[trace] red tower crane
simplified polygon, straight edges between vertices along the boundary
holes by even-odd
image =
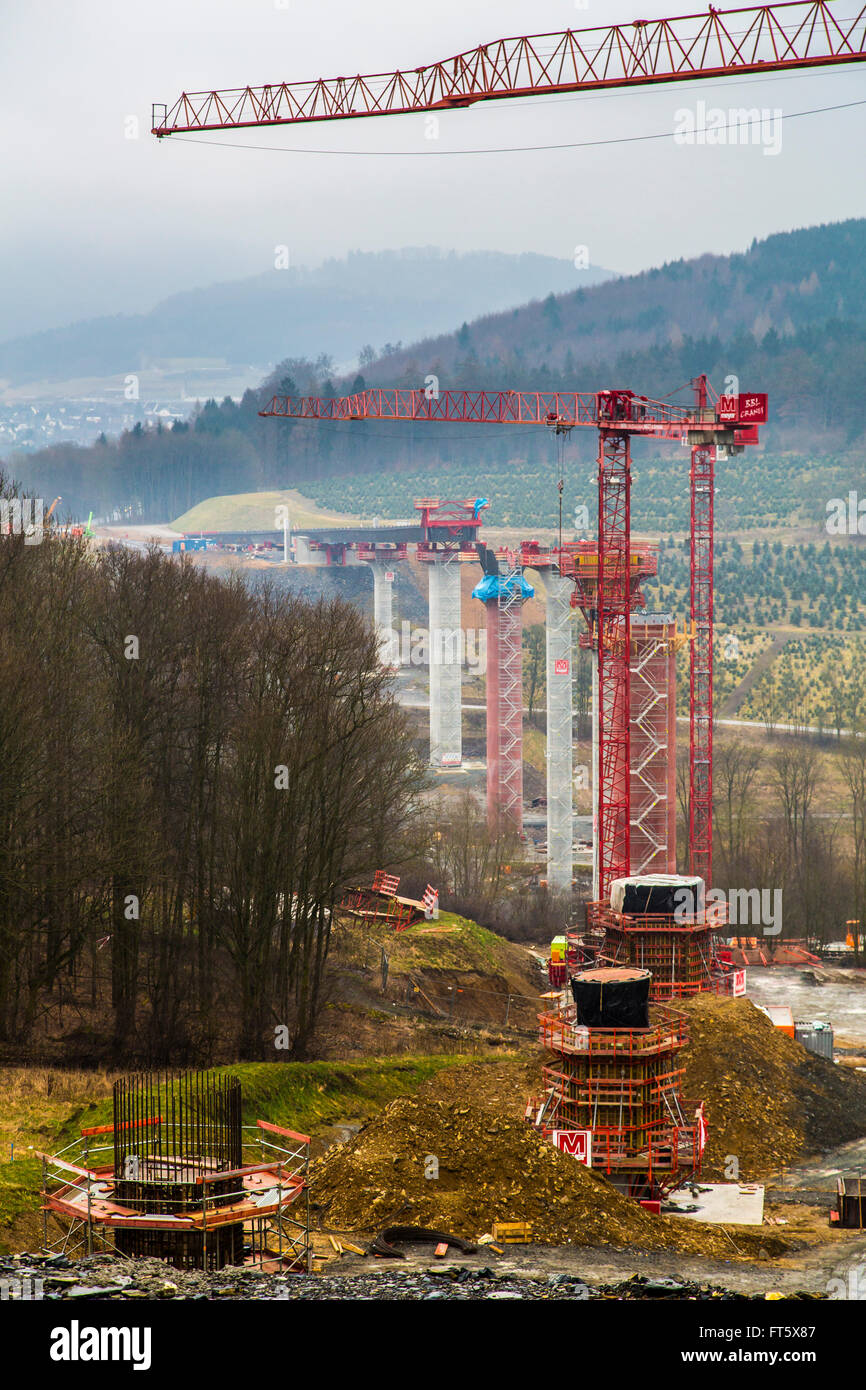
[[[604,899],[613,880],[630,872],[630,750],[629,746],[631,621],[630,448],[632,435],[684,441],[714,457],[717,443],[734,452],[758,441],[758,425],[766,419],[766,396],[720,397],[714,407],[707,406],[707,379],[701,377],[703,394],[693,408],[653,400],[624,389],[597,392],[447,391],[431,397],[426,390],[373,388],[340,398],[274,396],[259,414],[272,418],[353,421],[367,419],[490,424],[540,424],[560,433],[579,427],[595,427],[599,433],[598,478],[598,566],[597,611],[594,616],[598,656],[598,834],[599,896]],[[712,582],[712,547],[710,534],[708,570]],[[562,573],[569,572],[563,555]]]
[[[152,132],[156,137],[453,109],[493,100],[837,66],[866,60],[866,6],[847,16],[845,0],[786,0],[722,11],[711,5],[705,13],[496,40],[441,61],[400,71],[183,93],[171,106],[153,103]],[[691,497],[691,613],[694,626],[690,680],[690,793],[689,857],[691,868],[708,879],[711,871],[712,721],[712,584],[714,440],[692,444]],[[617,556],[627,555],[629,496],[628,440],[631,432],[606,431],[600,422],[599,482],[600,562],[606,574],[599,598],[600,665],[607,666],[600,706],[611,714],[622,695],[619,653],[629,634],[627,584],[617,580]],[[607,814],[611,864],[624,862],[629,837],[622,804],[617,799],[629,753],[627,723],[620,742],[609,742],[602,776],[610,792]],[[388,417],[473,419],[482,417],[438,414]],[[445,393],[478,396],[476,408],[483,411],[485,393]],[[519,409],[533,411],[525,392]],[[580,413],[579,397],[574,398],[575,417]]]

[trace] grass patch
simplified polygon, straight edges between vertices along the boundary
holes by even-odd
[[[341,929],[337,938],[337,956],[344,963],[368,963],[378,944],[386,948],[389,958],[391,971],[398,974],[416,971],[450,971],[492,973],[504,973],[514,966],[510,956],[512,947],[500,937],[471,920],[454,913],[441,911],[436,922],[419,921],[405,931],[396,934],[391,927],[380,924],[367,925],[359,934],[350,923]]]
[[[283,504],[287,507],[292,528],[314,527],[336,522],[351,524],[357,519],[346,513],[320,508],[316,503],[294,490],[275,490],[213,497],[199,503],[171,523],[173,528],[182,532],[206,531],[277,530],[276,507]]]
[[[473,1060],[461,1055],[437,1054],[430,1055],[337,1062],[246,1063],[219,1069],[225,1073],[239,1077],[243,1087],[244,1124],[254,1124],[260,1117],[308,1134],[339,1120],[365,1118],[382,1108],[396,1097],[413,1092],[440,1069]]]

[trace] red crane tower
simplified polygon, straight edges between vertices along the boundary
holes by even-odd
[[[170,106],[153,104],[152,132],[156,137],[452,109],[492,100],[836,66],[866,60],[866,6],[847,16],[844,0],[785,0],[778,4],[753,5],[722,11],[710,5],[707,13],[496,40],[441,61],[400,71],[184,93]],[[690,792],[689,858],[692,869],[709,879],[711,868],[712,721],[712,553],[714,440],[692,444],[691,614],[694,627],[690,682]],[[601,708],[612,718],[621,716],[623,651],[628,652],[629,620],[626,581],[617,578],[617,558],[627,554],[629,496],[628,433],[604,430],[599,421],[600,563],[606,578],[600,589],[598,620],[605,674],[600,691]],[[610,792],[605,827],[610,864],[627,862],[628,828],[620,792],[628,762],[628,726],[608,740],[602,776]],[[750,423],[729,413],[725,423]]]
[[[766,396],[720,397],[714,407],[699,404],[691,408],[653,400],[622,388],[598,392],[446,391],[430,398],[425,390],[373,388],[341,398],[274,396],[260,414],[272,418],[356,421],[366,419],[493,424],[541,424],[559,433],[581,426],[599,430],[598,478],[598,566],[597,611],[589,616],[598,641],[598,829],[599,896],[604,900],[612,880],[630,873],[630,771],[629,744],[631,626],[630,451],[632,435],[683,441],[714,454],[717,442],[733,452],[758,442],[758,424],[766,419]],[[563,551],[560,567],[562,573],[573,573],[573,557]],[[712,572],[710,539],[709,577]]]

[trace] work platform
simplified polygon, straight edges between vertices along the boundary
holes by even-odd
[[[77,1257],[108,1250],[120,1257],[157,1257],[181,1268],[218,1269],[228,1265],[255,1264],[271,1272],[309,1272],[311,1265],[308,1183],[310,1137],[260,1119],[252,1126],[240,1126],[239,1086],[236,1097],[228,1077],[206,1088],[191,1074],[154,1087],[149,1078],[115,1083],[115,1124],[80,1130],[80,1137],[58,1154],[36,1153],[42,1164],[43,1250]],[[238,1164],[227,1166],[223,1149],[227,1135]],[[157,1096],[163,1102],[160,1114],[147,1104]],[[133,1112],[137,1118],[118,1121],[117,1114]]]
[[[390,875],[381,870],[377,870],[372,884],[368,887],[359,886],[347,889],[339,905],[339,911],[355,920],[369,925],[382,923],[393,927],[396,932],[403,931],[420,920],[434,920],[438,918],[438,891],[428,884],[421,900],[398,895],[399,877]]]

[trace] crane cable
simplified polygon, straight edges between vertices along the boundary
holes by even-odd
[[[544,152],[618,145],[675,138],[676,131],[665,131],[656,133],[577,142],[515,147],[493,147],[462,150],[429,150],[423,153],[417,150],[324,149],[320,148],[280,147],[252,145],[237,142],[201,139],[193,135],[176,135],[166,137],[176,142],[264,152],[361,157],[414,157],[419,158]],[[866,98],[856,101],[784,114],[781,118],[782,122],[804,117],[849,109],[866,105]],[[744,122],[732,121],[712,128],[715,134],[732,129],[737,131],[776,120],[776,114],[767,113],[754,120]]]

